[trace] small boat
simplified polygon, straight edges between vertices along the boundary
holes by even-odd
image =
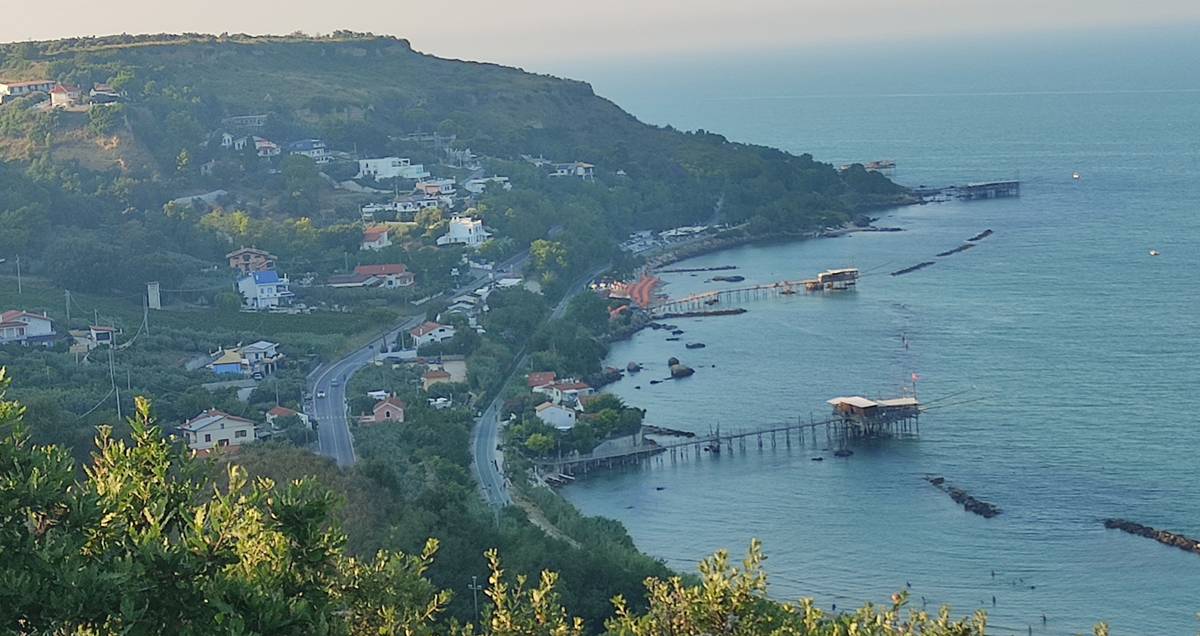
[[[1159,254],[1160,253],[1153,249],[1148,253],[1152,256],[1158,256]]]
[[[724,282],[741,282],[745,280],[745,277],[736,275],[732,276],[728,276],[723,278]]]
[[[1080,173],[1076,172],[1074,172],[1072,176],[1073,179],[1080,179]]]
[[[833,453],[835,457],[849,457],[853,455],[853,451],[846,449],[840,449]]]
[[[703,348],[706,346],[704,343],[696,342],[690,342],[685,345],[687,349],[698,349]]]
[[[811,458],[811,461],[823,461],[824,458],[822,457],[815,457]]]
[[[678,330],[674,330],[670,333],[673,335],[681,335],[685,332],[682,330],[680,330],[676,329]]]
[[[666,341],[680,341],[680,338],[678,337],[670,337],[666,338]]]

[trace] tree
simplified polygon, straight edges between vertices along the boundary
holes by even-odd
[[[536,455],[541,455],[546,453],[554,447],[555,441],[552,436],[542,433],[535,433],[528,436],[523,444]]]
[[[232,291],[224,291],[216,294],[214,300],[217,310],[223,313],[236,313],[241,309],[242,303],[242,298],[239,293]]]
[[[607,302],[597,294],[585,292],[575,295],[568,305],[565,316],[567,320],[579,325],[589,330],[593,333],[599,335],[607,332],[609,321]]]

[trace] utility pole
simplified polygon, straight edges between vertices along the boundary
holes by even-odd
[[[21,269],[20,266],[20,258],[18,254],[15,259],[16,263],[18,283],[18,291],[19,295],[23,293],[22,290]]]
[[[121,418],[121,410],[119,388],[115,382],[115,375],[112,346],[110,342],[108,351],[110,366],[110,380],[112,384],[112,387],[116,394],[116,410],[117,408],[118,422]]]
[[[477,626],[480,622],[478,603],[478,591],[482,590],[484,586],[477,584],[477,576],[472,576],[472,583],[467,587],[473,591],[473,592],[476,621]]]
[[[65,295],[66,313],[67,321],[69,325],[70,322],[70,312],[71,308],[70,291],[68,290],[64,290]]]

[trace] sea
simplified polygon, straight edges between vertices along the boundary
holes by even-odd
[[[627,63],[586,62],[548,69],[583,80],[646,123],[720,133],[733,141],[767,145],[836,165],[893,158],[895,182],[936,187],[1019,178],[1020,197],[975,201],[951,201],[876,211],[876,225],[900,230],[742,247],[677,263],[675,267],[734,266],[748,284],[808,278],[827,268],[856,266],[863,273],[856,291],[745,300],[743,315],[670,320],[685,332],[676,343],[649,329],[613,346],[607,363],[620,368],[635,360],[646,368],[606,389],[646,411],[646,423],[704,434],[824,417],[831,397],[916,395],[927,407],[915,436],[853,443],[853,457],[834,458],[824,434],[748,441],[723,452],[664,456],[640,466],[591,474],[561,492],[585,513],[621,520],[640,549],[685,572],[719,548],[740,558],[754,537],[763,543],[771,596],[783,600],[811,597],[823,610],[849,610],[906,590],[911,609],[950,605],[955,617],[986,610],[990,634],[1075,634],[1106,620],[1115,634],[1191,635],[1200,631],[1200,556],[1102,526],[1103,518],[1118,517],[1200,539],[1200,46],[1200,29],[1185,26],[1135,31],[1083,32],[673,58]],[[1002,511],[990,520],[970,513],[926,480],[937,475]],[[664,274],[662,292],[674,297],[722,287],[710,273]],[[671,356],[696,369],[693,377],[663,383]],[[972,249],[937,258],[989,228]],[[897,277],[890,273],[927,260],[935,264]]]

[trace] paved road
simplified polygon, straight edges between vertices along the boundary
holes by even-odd
[[[493,508],[512,504],[502,472],[504,459],[503,454],[499,449],[499,417],[503,402],[503,387],[478,420],[472,432],[471,443],[474,457],[473,468],[485,499]],[[561,318],[570,300],[592,280],[606,270],[612,267],[612,263],[604,263],[575,281],[551,313],[550,318]],[[523,348],[517,355],[518,360],[513,371],[505,382],[504,387],[508,386],[513,380],[526,372],[527,355]]]
[[[352,438],[349,429],[345,391],[346,383],[357,370],[370,363],[384,338],[380,338],[339,360],[321,365],[309,375],[310,392],[313,396],[311,412],[318,422],[318,434],[320,454],[332,457],[342,466],[351,466],[355,460]],[[390,344],[401,331],[411,329],[425,320],[422,314],[408,319],[385,335]]]
[[[418,315],[409,318],[369,344],[334,362],[321,364],[308,375],[309,392],[313,397],[306,409],[309,414],[315,417],[318,424],[319,450],[321,454],[334,458],[340,466],[351,466],[355,460],[352,437],[350,433],[345,392],[346,383],[357,370],[371,362],[385,338],[388,343],[393,343],[399,333],[412,329],[424,321],[424,315]],[[528,252],[522,252],[497,266],[497,274],[503,271],[514,271],[520,268],[528,257]],[[476,289],[488,279],[486,274],[477,277],[453,292],[450,297]]]

